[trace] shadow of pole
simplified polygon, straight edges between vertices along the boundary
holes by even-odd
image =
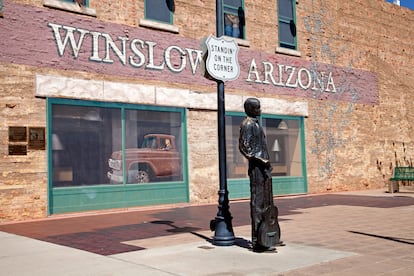
[[[348,231],[348,232],[356,234],[368,236],[372,237],[379,238],[396,242],[407,244],[414,245],[414,242],[410,242],[414,239],[396,238],[394,237],[384,236],[373,234],[366,233],[362,232],[354,231]]]
[[[214,241],[212,238],[196,232],[196,230],[200,230],[200,228],[192,227],[179,227],[175,225],[173,221],[165,220],[159,220],[155,221],[151,221],[150,223],[170,226],[172,229],[165,230],[172,233],[189,233],[204,240],[213,245],[214,245]],[[236,236],[234,245],[244,248],[248,249],[252,246],[250,241],[243,238],[237,238]]]

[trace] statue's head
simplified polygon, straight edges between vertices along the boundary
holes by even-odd
[[[244,106],[245,112],[248,116],[252,117],[256,117],[261,115],[260,102],[257,98],[249,98],[244,102]]]

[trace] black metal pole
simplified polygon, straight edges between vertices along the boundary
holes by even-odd
[[[215,220],[211,221],[210,229],[215,230],[214,243],[216,245],[224,246],[233,245],[235,241],[232,224],[232,217],[229,208],[229,204],[227,184],[226,154],[225,133],[225,105],[224,82],[218,79],[217,84],[218,117],[218,141],[219,149],[218,147],[219,161],[219,179],[220,187],[218,193],[219,197],[218,202],[218,212]],[[223,33],[222,0],[216,0],[216,29],[217,37],[221,37]]]

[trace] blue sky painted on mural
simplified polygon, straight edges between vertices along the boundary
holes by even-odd
[[[413,10],[414,10],[414,0],[400,0],[400,6],[407,7]],[[391,2],[392,4],[393,0],[387,0],[385,1],[390,2]]]

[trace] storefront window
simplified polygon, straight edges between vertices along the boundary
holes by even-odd
[[[300,122],[299,118],[288,118],[266,115],[262,115],[262,125],[266,134],[267,145],[270,157],[270,161],[273,168],[272,176],[302,176],[302,148],[300,132]],[[226,116],[226,128],[227,168],[228,178],[232,179],[241,178],[247,178],[248,162],[240,153],[238,148],[238,144],[240,125],[244,118],[242,115],[234,115],[232,116]]]
[[[301,147],[299,121],[295,120],[271,118],[263,118],[263,125],[266,133],[266,137],[270,159],[273,168],[272,175],[275,176],[302,176],[302,166]]]
[[[125,138],[126,156],[125,161],[128,178],[127,183],[144,183],[156,181],[161,181],[182,180],[181,157],[181,123],[180,113],[164,112],[141,110],[125,110]]]
[[[114,185],[139,184],[153,182],[178,181],[183,179],[182,168],[182,112],[131,109],[123,107],[102,107],[98,105],[84,106],[60,104],[52,104],[51,137],[53,187],[72,187],[90,185]]]
[[[226,132],[227,168],[227,178],[247,178],[248,176],[247,174],[248,164],[247,160],[243,157],[239,151],[238,146],[240,130],[240,126],[245,116],[226,116]]]
[[[120,150],[122,145],[121,126],[121,110],[82,106],[53,105],[52,114],[52,156],[53,178],[53,187],[77,186],[86,185],[94,185],[108,183],[107,173],[108,169],[108,158],[114,150]]]

